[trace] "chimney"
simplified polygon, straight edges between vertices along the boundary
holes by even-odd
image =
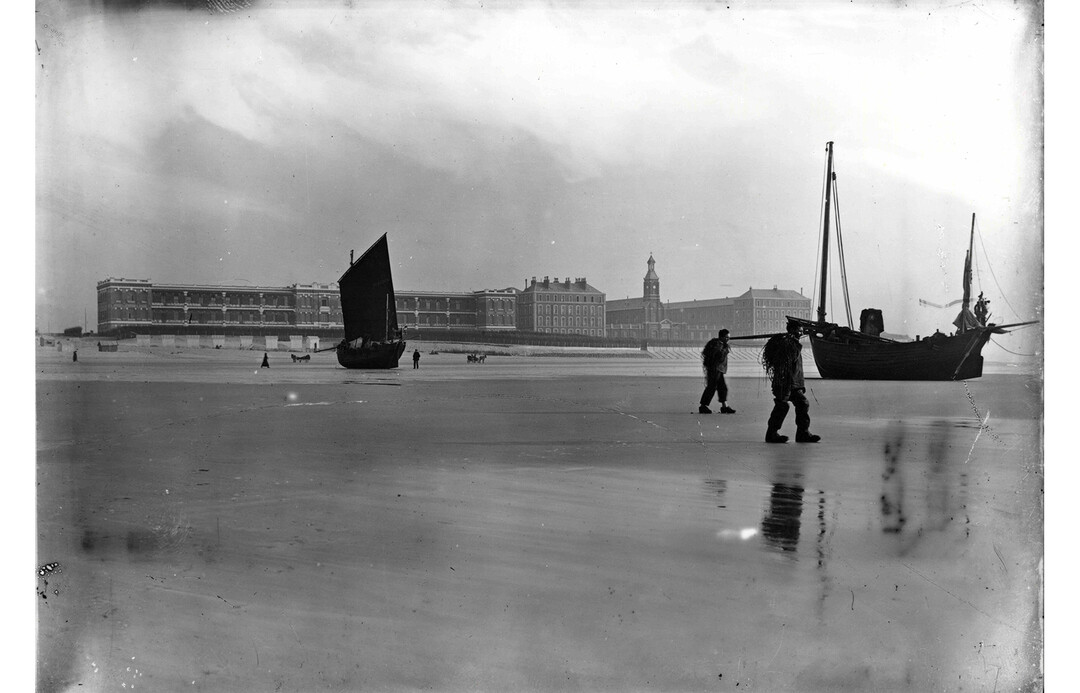
[[[549,278],[548,276],[544,276],[543,288],[549,288],[550,283]]]

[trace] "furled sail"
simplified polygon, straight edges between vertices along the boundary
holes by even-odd
[[[346,342],[350,343],[358,339],[384,341],[396,336],[398,329],[395,300],[388,249],[387,238],[384,233],[338,280]]]
[[[953,321],[953,325],[956,326],[958,332],[961,333],[983,326],[970,309],[965,306]]]
[[[972,263],[975,217],[973,212],[971,237],[965,260],[962,280],[963,286],[962,309],[953,322],[959,334],[981,326],[979,321],[970,309],[972,276]]]

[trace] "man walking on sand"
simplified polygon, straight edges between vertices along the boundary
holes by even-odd
[[[414,348],[414,352],[412,356],[413,364],[413,369],[418,369],[418,365],[421,357],[419,350]]]
[[[729,335],[729,329],[720,329],[717,337],[710,340],[702,350],[702,365],[706,381],[705,388],[700,399],[699,414],[711,414],[712,410],[708,406],[711,402],[715,394],[721,404],[720,412],[724,414],[734,414],[735,410],[727,405],[728,390],[726,385],[725,376],[728,364],[728,356],[730,352]]]
[[[818,443],[821,437],[810,432],[809,402],[806,398],[800,339],[800,328],[797,323],[789,322],[786,333],[772,336],[763,347],[761,359],[762,364],[771,380],[774,406],[768,421],[765,439],[766,443],[786,443],[789,437],[778,434],[789,408],[789,402],[795,407],[796,433],[796,443]]]

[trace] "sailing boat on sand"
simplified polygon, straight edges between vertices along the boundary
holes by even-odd
[[[987,322],[986,304],[980,296],[973,314],[971,308],[971,275],[975,217],[973,213],[971,237],[964,267],[962,309],[954,322],[956,333],[949,335],[940,333],[912,342],[902,342],[882,337],[884,326],[882,311],[875,309],[862,310],[859,330],[826,321],[825,305],[829,257],[830,199],[836,182],[832,167],[833,142],[827,144],[827,169],[825,182],[820,285],[816,321],[787,316],[789,323],[796,323],[809,338],[815,362],[822,378],[834,379],[948,381],[975,378],[982,376],[983,361],[981,350],[994,334],[1003,334],[1010,328],[1033,324],[1035,321],[1001,325]],[[842,243],[839,243],[841,262],[843,268]]]
[[[386,234],[382,235],[355,263],[350,257],[350,266],[338,281],[340,294],[345,335],[335,348],[339,363],[347,369],[381,369],[396,368],[405,346],[397,320],[396,306]]]

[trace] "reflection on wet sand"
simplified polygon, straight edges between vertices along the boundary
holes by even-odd
[[[551,378],[555,365],[505,378],[466,380],[457,361],[437,378],[423,379],[436,368],[405,373],[398,388],[343,385],[338,372],[310,367],[259,375],[193,360],[154,380],[156,366],[122,371],[123,381],[59,379],[71,362],[58,360],[39,391],[38,566],[63,566],[39,579],[39,691],[123,689],[139,674],[138,690],[713,690],[805,691],[816,690],[1020,690],[1040,677],[1040,484],[1037,422],[1019,418],[1039,396],[1017,379],[973,384],[1003,443],[957,423],[972,420],[960,386],[886,385],[869,394],[860,383],[815,382],[819,421],[828,445],[765,446],[759,416],[698,418],[685,411],[686,377],[608,378],[609,364],[592,365],[603,375]],[[770,410],[770,392],[745,381],[739,413]],[[882,515],[882,494],[907,519],[895,533],[897,513]],[[272,375],[277,381],[220,386],[220,382]]]
[[[773,483],[767,512],[762,521],[762,532],[766,543],[770,546],[786,552],[795,552],[799,541],[804,488],[800,485],[784,483]]]
[[[909,421],[894,421],[887,427],[883,447],[882,491],[880,497],[881,528],[883,533],[897,535],[902,539],[899,548],[902,556],[929,532],[945,532],[956,521],[963,520],[965,538],[970,536],[970,520],[967,507],[968,476],[967,463],[955,450],[955,433],[958,428],[969,428],[965,421],[938,419],[927,422]]]

